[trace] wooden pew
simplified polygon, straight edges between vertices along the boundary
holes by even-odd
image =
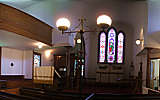
[[[154,95],[156,96],[145,94],[137,94],[133,95],[123,94],[95,94],[92,98],[88,99],[84,99],[87,100],[160,100],[160,96]]]
[[[68,100],[83,100],[88,96],[90,95],[88,94],[73,93],[61,92],[60,92],[52,90],[37,89],[33,88],[21,88],[20,91],[21,96],[22,95],[36,97],[37,99],[37,97],[45,99],[49,99],[53,100],[51,99],[56,100],[65,100],[63,99]]]
[[[80,93],[74,93],[60,92],[52,90],[37,89],[35,88],[21,88],[21,94],[25,95],[26,96],[30,95],[28,96],[36,97],[36,99],[39,95],[39,99],[41,98],[43,100],[43,99],[46,100],[48,99],[53,100],[160,100],[160,96],[156,95],[142,94],[134,94],[136,95],[132,94],[106,94],[98,93],[91,96],[91,93],[90,95],[88,94],[81,94],[80,96]],[[90,96],[92,97],[89,97]]]
[[[4,92],[0,92],[0,100],[41,100],[43,99],[34,98],[36,97],[25,96],[12,94]]]

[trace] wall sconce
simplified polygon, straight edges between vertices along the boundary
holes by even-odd
[[[136,41],[136,45],[139,45],[145,40],[141,39],[137,39]]]

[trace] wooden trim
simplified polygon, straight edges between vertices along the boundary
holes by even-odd
[[[32,78],[33,80],[34,72],[34,52],[33,50],[32,61]]]
[[[125,73],[119,72],[97,72],[95,73],[104,74],[123,74]]]
[[[0,79],[3,80],[13,80],[20,79],[24,79],[24,75],[0,75]]]

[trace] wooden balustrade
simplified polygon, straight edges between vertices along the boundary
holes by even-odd
[[[32,16],[17,9],[6,5],[1,3],[0,4],[0,30],[4,30],[18,34],[35,40],[40,41],[46,44],[51,45],[52,41],[52,27],[39,20]]]

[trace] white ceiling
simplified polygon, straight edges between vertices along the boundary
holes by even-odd
[[[0,2],[6,4],[20,9],[24,9],[28,7],[38,3],[42,1],[45,1],[43,0],[0,0]]]
[[[34,50],[36,47],[37,49],[39,44],[44,45],[44,47],[48,47],[46,45],[39,42],[35,40],[30,39],[20,35],[17,35],[17,34],[2,30],[0,30],[0,46],[4,47],[8,47],[20,49],[27,50]]]

